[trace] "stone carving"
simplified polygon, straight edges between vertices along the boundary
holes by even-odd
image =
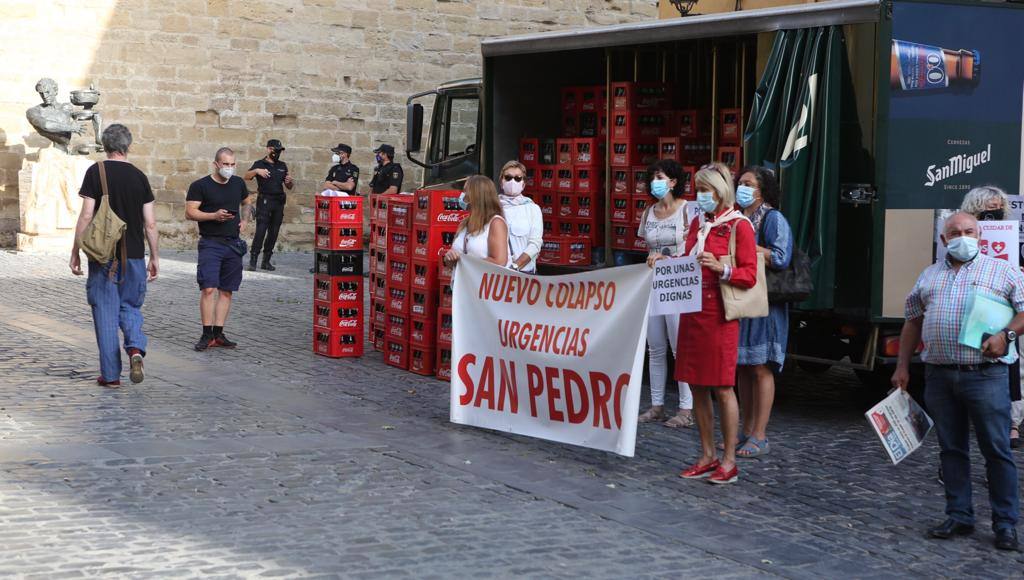
[[[71,103],[58,103],[58,85],[53,79],[43,78],[36,85],[35,89],[42,99],[42,103],[27,110],[26,117],[38,133],[51,141],[64,153],[85,155],[95,151],[103,151],[100,138],[102,131],[102,115],[92,108],[98,103],[100,93],[91,86],[88,90],[71,91]],[[95,145],[87,144],[80,145],[74,150],[71,146],[71,141],[74,134],[84,134],[86,121],[91,121],[95,136]],[[76,105],[84,108],[75,109]]]

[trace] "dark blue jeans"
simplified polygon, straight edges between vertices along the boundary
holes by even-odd
[[[926,374],[925,399],[929,413],[934,421],[941,449],[940,455],[946,496],[946,515],[957,522],[973,525],[975,520],[972,503],[969,449],[969,427],[973,423],[978,444],[985,461],[992,514],[992,529],[1015,527],[1019,514],[1018,474],[1009,444],[1010,414],[1007,365],[997,364],[984,367],[976,371],[963,371],[927,365]]]
[[[143,316],[141,312],[147,289],[147,273],[145,259],[128,259],[127,268],[117,274],[121,281],[110,279],[110,264],[104,265],[90,261],[88,265],[87,299],[92,309],[95,331],[99,352],[102,378],[107,381],[121,380],[122,362],[119,347],[118,328],[123,334],[125,351],[133,348],[145,353],[147,349],[147,338],[143,331]]]

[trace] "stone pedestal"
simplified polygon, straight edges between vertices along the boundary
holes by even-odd
[[[17,237],[17,250],[38,253],[69,253],[74,237],[74,232],[81,204],[78,194],[85,172],[94,162],[83,156],[68,155],[52,147],[40,151],[39,160],[35,162],[25,160],[19,174],[19,231]]]

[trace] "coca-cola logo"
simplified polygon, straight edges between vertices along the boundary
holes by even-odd
[[[417,257],[427,256],[428,252],[428,248],[424,246],[416,246],[414,249],[414,255],[419,256]]]
[[[393,353],[388,355],[388,361],[395,364],[401,364],[402,360],[402,355]]]
[[[402,205],[396,205],[391,207],[391,213],[397,217],[406,215],[409,209],[408,206]]]
[[[358,240],[353,238],[347,238],[339,240],[338,247],[341,248],[353,248],[358,244]]]
[[[425,314],[425,307],[422,305],[413,305],[412,310],[413,314]]]
[[[329,300],[329,291],[323,290],[317,290],[316,297],[318,300],[325,301]]]
[[[343,292],[338,294],[338,301],[354,301],[358,300],[358,294],[355,292]]]
[[[443,341],[450,342],[452,341],[452,333],[449,329],[449,331],[441,331],[438,336],[438,339]]]
[[[392,281],[401,283],[404,279],[404,274],[399,272],[393,272],[391,278]]]
[[[460,214],[456,213],[440,213],[437,217],[437,221],[441,223],[456,223],[460,222],[462,218]]]
[[[316,326],[325,327],[329,327],[329,321],[328,317],[321,316],[316,318]]]
[[[398,326],[391,326],[389,334],[392,336],[400,338],[402,337],[404,333],[402,327]]]
[[[412,283],[417,286],[423,287],[427,287],[427,280],[426,276],[414,276]]]
[[[358,326],[358,319],[349,319],[347,320],[339,320],[338,326],[342,328],[354,328]]]
[[[356,221],[360,221],[357,214],[353,212],[354,213],[343,213],[339,214],[338,219],[341,221],[350,221],[354,222]]]

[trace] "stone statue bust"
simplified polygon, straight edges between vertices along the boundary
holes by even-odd
[[[95,151],[102,151],[100,140],[102,128],[102,119],[99,111],[91,110],[98,100],[98,92],[93,89],[72,92],[72,103],[61,103],[57,101],[58,84],[50,78],[43,78],[37,82],[35,88],[43,102],[27,110],[26,117],[39,134],[53,142],[59,150],[69,154],[73,153],[86,154],[92,151],[93,147],[89,145],[81,145],[75,152],[70,145],[73,134],[83,134],[87,128],[81,122],[92,121],[96,143]],[[84,110],[75,110],[74,105],[84,105]]]

